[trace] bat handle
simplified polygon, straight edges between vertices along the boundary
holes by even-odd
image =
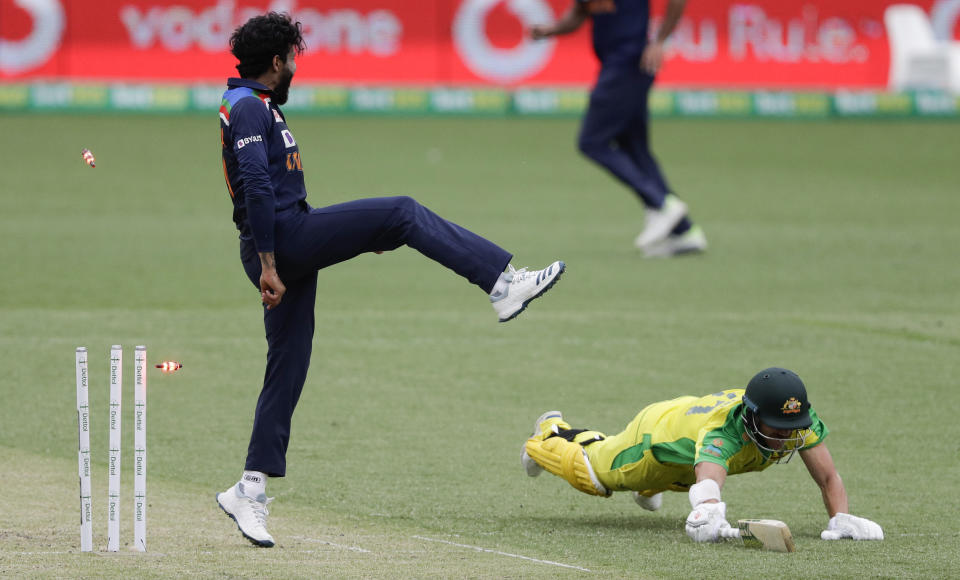
[[[740,538],[740,528],[729,527],[731,528],[721,528],[719,531],[719,536],[722,538]]]

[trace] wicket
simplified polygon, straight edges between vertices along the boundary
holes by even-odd
[[[112,345],[109,362],[109,379],[110,391],[109,408],[108,511],[107,550],[113,552],[120,551],[120,516],[122,381],[123,352],[121,345]],[[146,551],[146,471],[147,467],[146,444],[146,346],[136,346],[134,361],[134,548],[139,551]],[[76,347],[76,369],[78,432],[78,461],[80,485],[81,515],[81,552],[93,551],[92,526],[90,428],[88,360],[86,347]]]
[[[119,528],[121,465],[122,363],[123,352],[121,345],[113,345],[111,349],[110,366],[109,449],[108,525],[108,551],[119,551]]]
[[[146,551],[146,472],[147,466],[146,443],[146,383],[146,346],[137,346],[135,350],[135,390],[134,394],[135,410],[135,416],[134,449],[135,453],[134,488],[135,503],[134,526],[134,547],[140,551]]]
[[[88,387],[87,351],[85,347],[77,347],[76,354],[77,410],[79,439],[78,454],[81,509],[80,529],[81,535],[81,551],[92,551],[92,531],[91,518],[92,514],[90,480],[89,404]]]

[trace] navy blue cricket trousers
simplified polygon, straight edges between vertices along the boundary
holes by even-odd
[[[588,108],[582,122],[578,143],[578,147],[583,154],[604,168],[636,193],[646,207],[661,209],[665,197],[670,191],[657,162],[650,151],[648,132],[648,97],[654,78],[636,66],[608,66],[601,69],[595,86],[591,93]]]
[[[275,229],[275,252],[279,277],[287,288],[279,306],[263,312],[268,350],[263,387],[257,404],[245,469],[263,472],[272,477],[283,477],[286,471],[285,457],[290,435],[291,419],[304,385],[310,360],[315,323],[314,314],[318,270],[367,252],[388,251],[406,245],[447,267],[489,293],[513,256],[495,244],[437,215],[408,196],[363,199],[321,208],[297,207],[277,214]],[[241,257],[246,274],[259,290],[260,260],[252,241],[241,241]]]

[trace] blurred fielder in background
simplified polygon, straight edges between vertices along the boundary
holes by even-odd
[[[665,17],[655,38],[648,42],[649,0],[575,0],[566,14],[554,24],[535,26],[530,31],[531,38],[538,39],[570,33],[578,29],[588,17],[592,18],[593,48],[602,68],[590,96],[589,105],[582,123],[578,144],[582,153],[606,169],[616,178],[633,190],[645,207],[645,226],[635,240],[635,246],[648,257],[666,257],[707,250],[707,242],[703,232],[687,215],[687,205],[671,192],[649,147],[648,130],[648,96],[656,74],[663,61],[664,43],[674,29],[684,10],[686,0],[669,0]]]
[[[622,433],[609,437],[597,431],[571,428],[558,411],[545,412],[536,422],[533,433],[523,446],[521,461],[528,475],[534,478],[545,469],[566,479],[574,488],[592,495],[609,496],[614,491],[631,491],[638,505],[653,512],[662,506],[662,491],[687,492],[692,509],[686,520],[686,533],[696,542],[715,542],[721,538],[721,530],[730,527],[720,492],[728,475],[763,470],[778,462],[787,463],[797,451],[820,490],[829,518],[823,539],[883,540],[882,527],[867,519],[850,515],[846,491],[824,441],[829,431],[810,406],[804,384],[794,372],[776,367],[759,371],[744,389],[730,389],[702,397],[686,396],[644,407]]]
[[[260,290],[268,348],[265,377],[257,406],[242,480],[216,497],[221,508],[235,520],[243,535],[258,546],[271,547],[275,542],[266,529],[267,503],[265,488],[267,477],[284,477],[292,416],[305,382],[311,354],[318,270],[369,252],[380,253],[407,245],[462,276],[485,291],[501,323],[513,319],[557,281],[566,267],[560,260],[539,271],[516,270],[509,264],[512,255],[497,245],[438,216],[408,196],[364,199],[316,209],[307,205],[300,151],[279,107],[285,103],[296,66],[295,57],[305,49],[300,26],[284,14],[272,13],[250,19],[233,33],[230,44],[241,78],[229,78],[219,114],[224,174],[233,204],[233,218],[240,233],[240,257],[249,280]]]

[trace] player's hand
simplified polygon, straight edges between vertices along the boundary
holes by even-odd
[[[640,62],[640,68],[644,71],[651,75],[656,75],[662,65],[664,54],[664,48],[662,43],[654,41],[648,44],[642,54]]]
[[[868,519],[854,516],[849,514],[842,513],[838,513],[829,520],[828,528],[821,533],[822,540],[834,540],[846,538],[857,540],[883,540],[884,537],[882,528],[876,523]]]
[[[286,290],[285,286],[277,274],[276,270],[262,270],[260,278],[261,300],[268,310],[279,305]]]
[[[702,503],[692,510],[686,519],[685,528],[687,534],[694,542],[716,542],[720,540],[720,530],[731,527],[725,518],[725,502]]]
[[[550,36],[550,27],[545,25],[535,25],[529,29],[528,33],[531,39],[535,40],[539,40],[547,38]]]

